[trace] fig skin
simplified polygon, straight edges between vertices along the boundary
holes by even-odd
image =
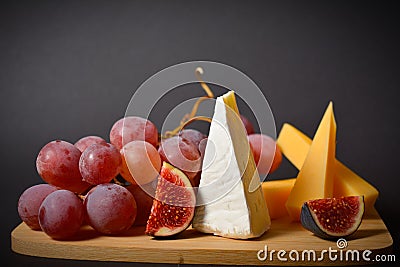
[[[301,210],[301,214],[300,219],[302,226],[308,230],[313,233],[317,236],[324,239],[332,239],[336,237],[334,237],[329,235],[320,229],[315,222],[309,209],[307,203],[304,203]]]

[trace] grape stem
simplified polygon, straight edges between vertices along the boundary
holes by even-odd
[[[209,87],[204,81],[201,77],[201,74],[202,76],[204,72],[202,68],[201,67],[197,67],[195,71],[195,74],[203,89],[206,93],[208,98],[214,98],[214,95],[212,91]]]
[[[204,81],[201,76],[204,74],[204,70],[200,67],[197,67],[195,71],[196,78],[197,78],[203,90],[205,91],[206,95],[199,98],[198,98],[191,111],[191,112],[184,115],[178,127],[171,131],[166,131],[163,137],[161,138],[169,138],[176,135],[177,134],[186,126],[191,123],[191,122],[200,120],[210,122],[211,124],[211,118],[203,116],[196,116],[196,114],[201,103],[202,102],[207,99],[213,98],[215,97],[212,91],[209,87]]]

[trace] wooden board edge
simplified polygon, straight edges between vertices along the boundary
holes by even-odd
[[[283,262],[276,259],[263,261],[257,260],[257,251],[231,251],[222,249],[210,251],[209,249],[192,248],[176,250],[172,250],[168,247],[164,248],[158,248],[156,252],[148,249],[136,246],[119,248],[113,247],[104,247],[104,253],[98,253],[98,246],[86,246],[84,251],[80,248],[73,245],[64,244],[59,246],[53,243],[41,242],[36,242],[34,247],[27,238],[21,238],[21,232],[26,226],[21,223],[11,232],[11,249],[16,253],[32,256],[50,258],[78,260],[116,262],[164,263],[177,264],[208,264],[217,263],[223,265],[234,265],[243,264],[245,258],[246,265],[258,265],[271,266],[278,265],[293,266],[304,265],[327,266],[361,265],[377,263],[372,261],[349,261],[345,262],[341,261],[337,261],[333,262],[326,258],[322,261],[311,262],[307,261],[289,261]],[[393,250],[393,239],[377,210],[368,216],[371,219],[377,219],[384,225],[386,238],[386,242],[380,247],[375,247],[372,251],[371,257],[378,254],[385,255],[389,255]],[[132,249],[134,249],[134,255],[132,255]]]
[[[216,251],[212,251],[204,249],[191,249],[176,251],[171,250],[168,248],[163,248],[153,252],[154,254],[153,260],[148,260],[152,255],[146,248],[135,247],[135,255],[132,255],[131,248],[120,248],[116,249],[112,247],[104,248],[104,252],[99,256],[96,247],[89,247],[83,251],[75,246],[59,247],[55,246],[49,243],[37,243],[35,247],[24,240],[16,238],[14,232],[18,227],[11,233],[11,247],[14,252],[21,254],[32,256],[50,258],[78,260],[93,261],[118,262],[162,263],[177,264],[209,264],[214,262],[218,258],[218,264],[225,265],[236,265],[246,259],[246,265],[257,265],[272,266],[276,265],[295,266],[311,265],[318,266],[337,266],[350,265],[371,264],[375,262],[359,261],[331,261],[326,258],[322,261],[308,262],[310,261],[289,261],[283,262],[276,259],[272,261],[261,261],[257,259],[257,251],[253,251],[253,256],[249,256],[248,252],[242,251],[226,254],[224,250]],[[392,241],[390,245],[386,247],[372,250],[371,256],[379,254],[389,254],[392,250]],[[62,253],[59,252],[62,248]]]

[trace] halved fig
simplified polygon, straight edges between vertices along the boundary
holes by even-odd
[[[185,230],[190,224],[193,218],[196,201],[195,193],[190,181],[183,172],[164,161],[158,180],[155,197],[151,210],[151,213],[147,222],[145,234],[156,237],[166,237],[178,234]]]
[[[304,203],[302,207],[300,219],[303,227],[320,237],[326,239],[330,239],[349,236],[357,230],[361,223],[364,212],[364,196],[349,196],[347,197],[331,198],[311,200]]]

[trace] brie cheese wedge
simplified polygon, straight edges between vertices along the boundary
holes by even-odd
[[[234,92],[230,91],[226,94],[217,98],[206,147],[200,183],[197,196],[198,204],[196,208],[193,223],[193,227],[199,231],[230,238],[245,239],[258,237],[268,230],[271,223],[267,207],[260,184],[260,179],[247,137],[246,132],[239,115]]]

